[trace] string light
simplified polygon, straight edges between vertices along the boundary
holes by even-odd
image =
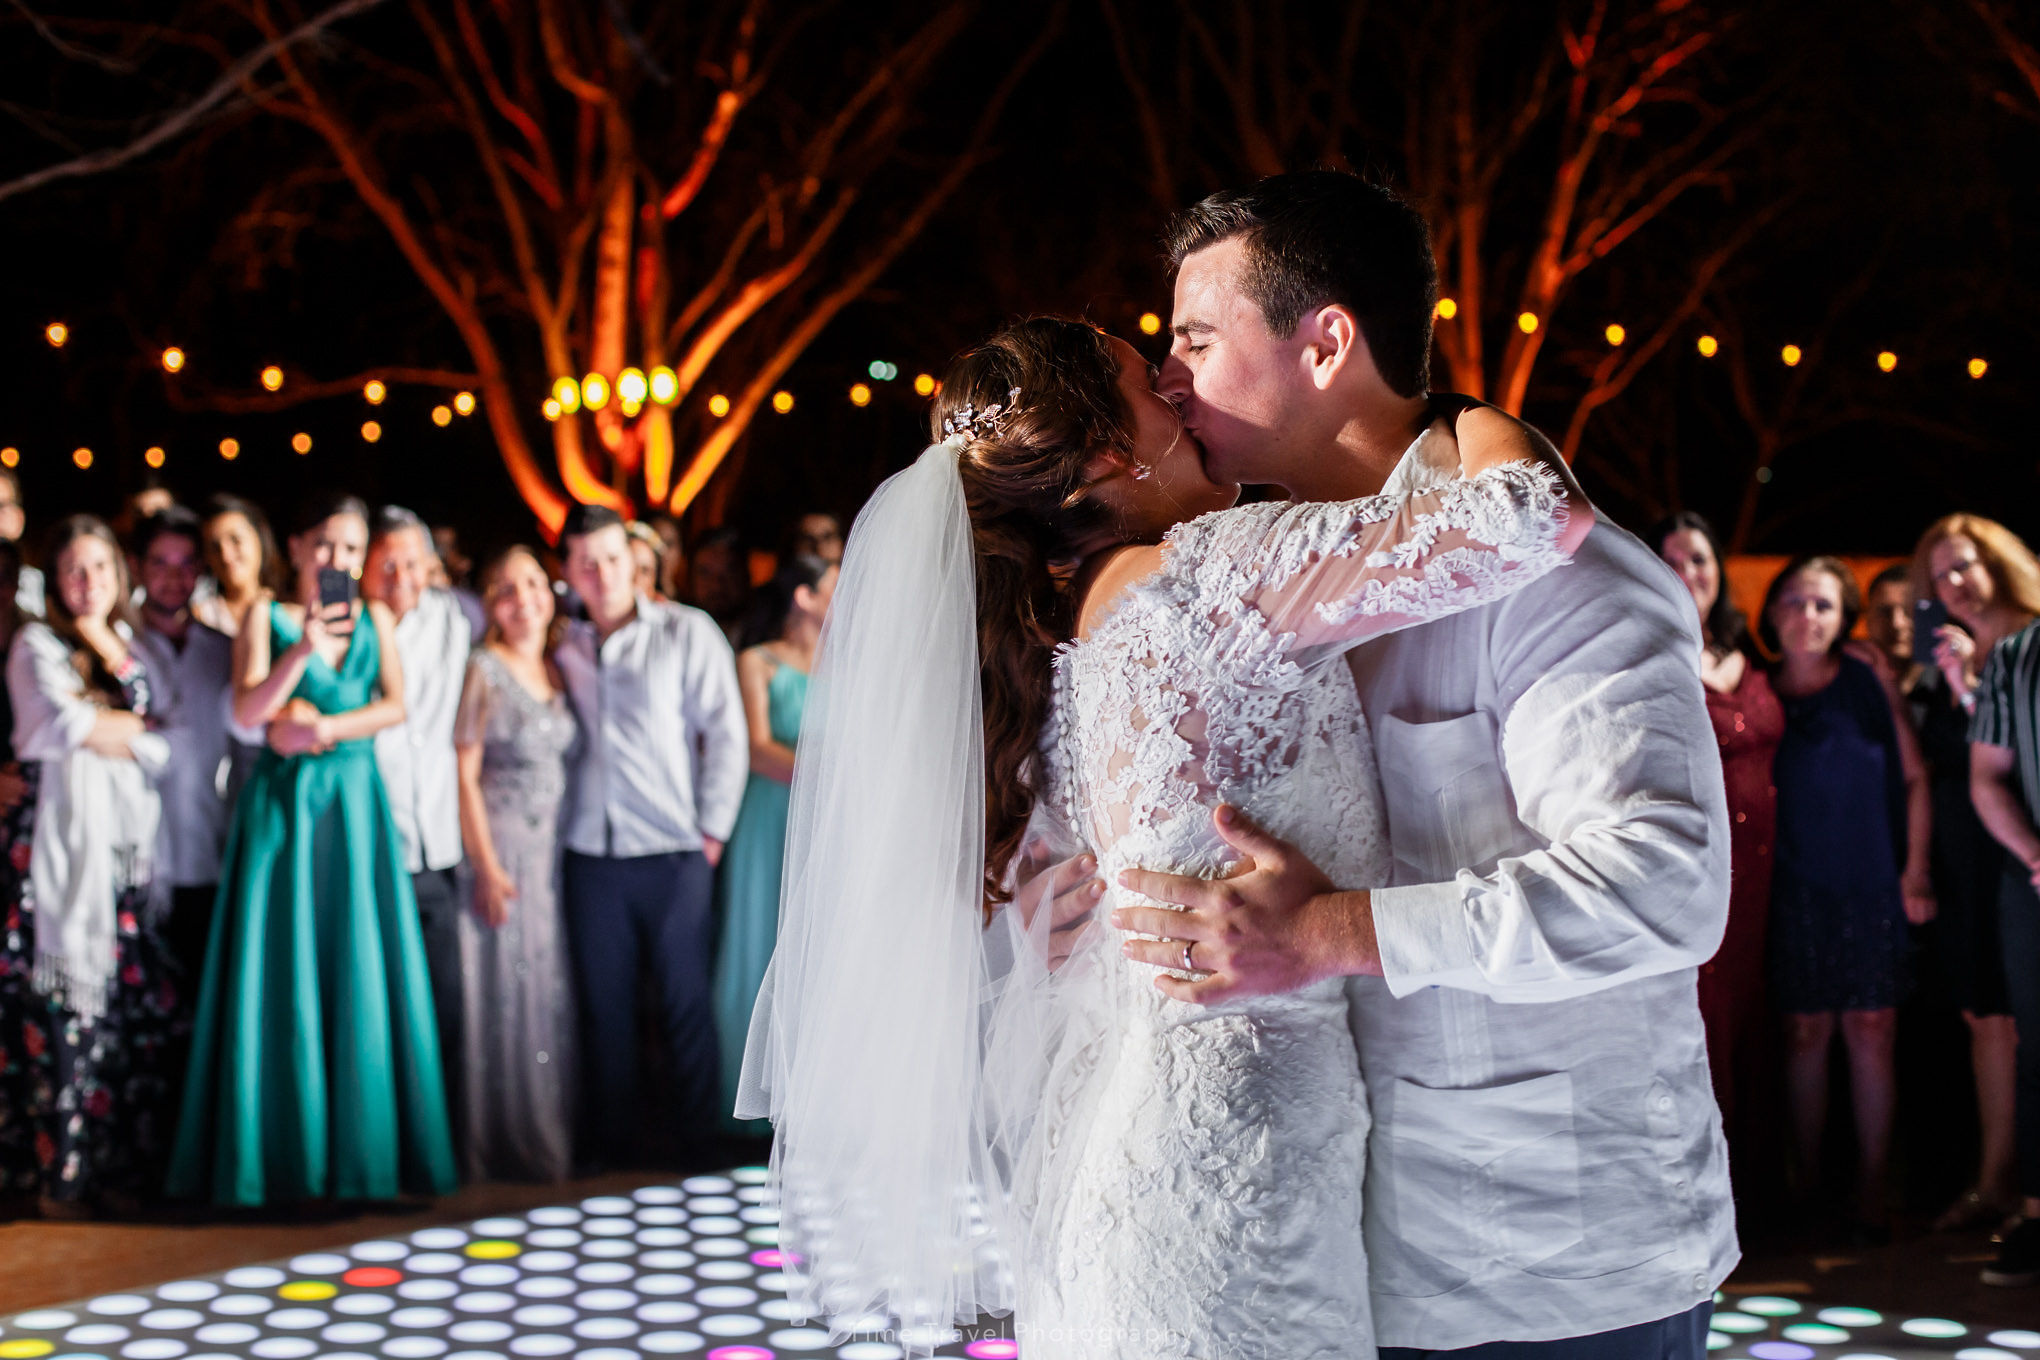
[[[793,410],[795,402],[793,394],[789,391],[782,389],[774,394],[771,400],[772,407],[778,413],[783,415],[788,414]]]
[[[1138,324],[1140,329],[1144,334],[1152,336],[1159,333],[1162,328],[1161,318],[1155,312],[1144,312],[1139,318]]]
[[[378,422],[371,420],[362,425],[360,432],[364,442],[375,443],[382,437],[382,428]]]
[[[447,405],[439,405],[432,408],[431,417],[434,424],[443,428],[451,424],[453,417],[453,411]]]
[[[1784,364],[1789,367],[1795,367],[1800,363],[1804,352],[1795,344],[1786,344],[1781,351],[1781,358]]]
[[[20,459],[20,454],[17,448],[11,446],[0,449],[0,466],[11,468],[18,466]]]
[[[476,408],[476,400],[473,394],[467,391],[460,391],[455,394],[452,400],[452,405],[455,412],[464,417],[471,415]]]
[[[872,390],[867,384],[860,382],[852,385],[849,391],[849,398],[853,405],[861,408],[869,405],[872,399]]]
[[[564,376],[556,380],[553,390],[553,401],[558,410],[548,419],[557,419],[559,414],[572,414],[578,411],[581,405],[580,388],[574,378]]]
[[[312,437],[307,432],[298,432],[292,436],[291,446],[295,452],[302,456],[309,453],[313,445]]]
[[[1539,318],[1532,312],[1526,311],[1518,315],[1517,322],[1519,330],[1526,335],[1533,334],[1539,327]]]
[[[1619,324],[1610,324],[1603,333],[1609,345],[1617,347],[1621,346],[1626,340],[1626,329]]]
[[[1716,337],[1710,334],[1704,334],[1698,338],[1696,346],[1699,354],[1705,358],[1712,358],[1718,353],[1719,343]]]
[[[230,461],[237,459],[240,452],[240,446],[237,439],[229,437],[221,440],[218,447],[219,452],[223,459]]]
[[[649,387],[645,374],[634,366],[624,369],[618,376],[616,384],[616,395],[627,406],[642,406],[649,393]]]
[[[550,422],[556,422],[561,418],[563,411],[561,404],[556,398],[548,397],[542,404],[541,410],[546,420]]]
[[[85,470],[91,468],[94,461],[93,452],[87,447],[80,447],[73,452],[72,459],[78,469]]]
[[[608,380],[601,375],[591,372],[582,379],[581,388],[581,401],[583,406],[592,411],[599,411],[607,405],[611,392]]]
[[[719,418],[726,417],[731,408],[731,403],[725,395],[715,393],[708,402],[708,408],[712,416]]]
[[[280,390],[284,383],[284,372],[279,366],[269,365],[262,370],[260,376],[261,385],[266,389],[272,392]]]
[[[364,399],[371,405],[379,405],[384,401],[387,395],[387,387],[381,380],[370,379],[366,384],[363,390]]]
[[[1898,363],[1898,357],[1894,352],[1886,350],[1879,353],[1876,359],[1877,365],[1880,370],[1887,373],[1894,371]]]
[[[937,389],[937,383],[931,374],[921,373],[914,380],[914,390],[919,396],[926,397],[931,396]]]
[[[899,370],[897,365],[882,359],[872,360],[868,368],[868,373],[871,378],[877,381],[891,381],[897,378]]]
[[[44,332],[47,341],[53,348],[62,348],[66,343],[69,337],[69,330],[67,325],[59,321],[53,321],[47,325]],[[87,463],[80,466],[89,466],[89,450],[87,450]]]
[[[1452,320],[1456,316],[1458,309],[1458,304],[1452,297],[1446,296],[1439,299],[1434,309],[1436,317],[1443,320]]]
[[[165,371],[172,373],[178,372],[185,366],[187,354],[181,348],[173,346],[163,350],[160,359],[161,364]]]
[[[151,468],[161,468],[166,460],[166,452],[161,446],[152,446],[144,451],[144,462]]]
[[[651,370],[649,375],[649,395],[654,402],[663,406],[671,406],[678,397],[678,387],[677,376],[671,368],[661,365]]]
[[[1973,379],[1980,379],[1987,373],[1989,365],[1981,356],[1969,359],[1967,366],[1968,375]]]

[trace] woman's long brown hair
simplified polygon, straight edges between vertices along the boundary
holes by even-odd
[[[135,624],[130,603],[131,590],[125,555],[114,530],[96,516],[81,514],[69,516],[53,525],[44,543],[44,558],[50,572],[45,604],[45,623],[69,646],[71,661],[84,684],[87,699],[102,706],[121,706],[124,701],[123,689],[97,651],[81,635],[76,618],[63,602],[59,576],[61,555],[80,539],[93,538],[105,543],[112,555],[117,585],[115,601],[109,613],[109,621]]]
[[[1118,389],[1119,365],[1104,334],[1088,323],[1058,318],[1035,318],[1014,324],[956,360],[945,375],[931,420],[933,438],[941,439],[944,419],[965,408],[1007,407],[995,426],[970,437],[958,462],[973,534],[986,762],[986,891],[989,902],[1008,901],[1007,872],[1020,848],[1039,788],[1038,752],[1051,706],[1054,649],[1073,632],[1077,601],[1069,583],[1080,543],[1108,521],[1105,508],[1088,495],[1087,465],[1100,453],[1133,448],[1133,420]]]

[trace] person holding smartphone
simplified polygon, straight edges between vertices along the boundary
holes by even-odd
[[[1933,780],[1935,888],[1941,906],[1934,955],[1944,988],[1970,1028],[1981,1138],[1977,1180],[1937,1222],[1943,1230],[1994,1227],[2016,1209],[2015,1108],[2018,1038],[2013,1016],[1998,896],[2008,861],[1972,801],[1971,725],[1985,661],[2001,641],[2019,634],[2040,616],[2040,563],[2010,529],[1978,516],[1957,513],[1939,520],[1923,534],[1912,560],[1913,653],[1927,667],[1913,695]]]
[[[223,865],[168,1189],[171,1196],[237,1206],[318,1199],[386,1201],[405,1193],[447,1193],[456,1183],[432,993],[412,882],[374,752],[373,735],[405,720],[404,683],[390,610],[357,597],[368,537],[367,508],[352,496],[321,496],[308,503],[288,544],[297,584],[296,602],[262,600],[235,641],[234,724],[246,734],[266,731],[266,746],[238,802]]]

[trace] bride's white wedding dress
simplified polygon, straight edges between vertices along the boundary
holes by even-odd
[[[1032,1233],[1019,1255],[1019,1337],[1028,1360],[1144,1360],[1149,1357],[1327,1360],[1374,1356],[1360,1211],[1370,1113],[1338,979],[1290,995],[1203,1007],[1170,1000],[1153,985],[1154,969],[1121,956],[1118,931],[1094,930],[1052,984],[1072,1010],[1014,1188]],[[1161,570],[1132,590],[1097,629],[1059,654],[1052,740],[1044,747],[1049,801],[1097,858],[1108,885],[1129,865],[1211,877],[1223,872],[1231,854],[1211,826],[1210,809],[1224,800],[1295,845],[1340,884],[1385,884],[1390,860],[1371,743],[1343,653],[1369,637],[1492,601],[1559,565],[1563,502],[1549,472],[1516,463],[1422,495],[1333,504],[1256,504],[1205,517],[1172,532]],[[1133,898],[1111,886],[1100,913]]]

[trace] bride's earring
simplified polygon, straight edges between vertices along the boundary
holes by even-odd
[[[1150,465],[1134,461],[1129,470],[1129,476],[1136,481],[1146,481],[1153,475],[1154,468]]]

